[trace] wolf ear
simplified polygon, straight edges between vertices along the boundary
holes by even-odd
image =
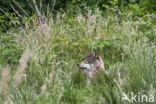
[[[90,52],[90,56],[93,57],[94,57],[94,56],[93,52]]]
[[[94,57],[97,59],[99,59],[99,55],[98,55],[97,51],[94,51]]]
[[[92,50],[90,48],[89,52],[90,50],[90,54],[89,54],[92,58],[94,56]]]

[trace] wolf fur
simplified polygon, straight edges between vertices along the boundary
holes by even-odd
[[[90,52],[90,53],[84,60],[77,64],[77,66],[81,69],[85,69],[85,72],[87,80],[87,86],[89,84],[91,80],[93,80],[94,77],[98,71],[102,71],[106,72],[104,67],[104,63],[102,59],[98,54],[97,52]]]

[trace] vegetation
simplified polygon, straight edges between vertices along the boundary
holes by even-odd
[[[138,0],[96,0],[98,1],[90,0],[73,0],[71,1],[57,0],[54,5],[51,1],[43,2],[42,11],[42,17],[45,21],[45,25],[31,10],[31,6],[27,9],[24,8],[31,3],[29,0],[25,1],[19,0],[19,4],[29,16],[24,13],[21,13],[22,18],[8,7],[8,10],[0,6],[4,13],[1,13],[0,22],[2,25],[0,36],[0,104],[11,104],[9,103],[17,104],[135,104],[155,104],[156,100],[156,54],[156,27],[155,0],[150,0],[151,2],[147,0],[140,1]],[[109,76],[103,73],[98,73],[95,79],[87,87],[86,82],[85,71],[78,68],[76,64],[88,55],[90,49],[94,50],[95,48],[104,61],[105,69],[109,72]],[[138,96],[143,95],[154,96],[154,101],[150,102],[145,99],[141,102],[139,102],[140,97],[136,97],[137,101],[133,102],[131,99],[131,93]],[[8,5],[11,0],[0,1],[3,4]],[[45,8],[48,3],[53,10]],[[130,101],[122,99],[125,96],[129,97]],[[17,3],[13,0],[12,3]],[[27,5],[26,2],[30,2]]]

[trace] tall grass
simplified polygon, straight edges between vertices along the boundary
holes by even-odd
[[[2,68],[2,71],[0,85],[0,94],[4,100],[7,100],[8,98],[8,87],[9,73],[10,71],[8,67],[4,67],[6,68]]]
[[[122,101],[122,91],[129,96],[130,92],[139,93],[151,95],[150,94],[156,95],[156,82],[155,84],[156,76],[156,51],[155,34],[156,24],[151,22],[155,19],[155,15],[151,15],[151,17],[146,16],[143,18],[148,18],[147,20],[138,17],[134,17],[130,14],[126,16],[122,15],[116,11],[109,11],[102,15],[98,10],[96,13],[92,13],[88,12],[85,16],[80,13],[74,16],[70,16],[67,14],[58,13],[56,17],[50,16],[48,18],[45,25],[42,24],[34,18],[33,23],[26,23],[24,28],[19,28],[19,33],[12,31],[9,33],[14,35],[19,49],[24,50],[29,49],[31,53],[31,59],[25,68],[26,64],[20,62],[21,68],[25,70],[26,79],[19,82],[22,82],[15,88],[10,84],[9,89],[10,99],[16,104],[64,104],[127,104],[133,102]],[[99,73],[96,79],[88,87],[86,84],[86,78],[83,70],[79,70],[76,64],[81,61],[84,57],[88,55],[90,49],[96,49],[104,61],[106,70],[111,74],[107,75],[103,73]],[[14,76],[15,70],[13,70],[12,76]],[[18,69],[15,75],[18,75]],[[154,39],[150,40],[152,36]],[[116,82],[120,83],[118,86]],[[10,83],[13,83],[11,79]]]

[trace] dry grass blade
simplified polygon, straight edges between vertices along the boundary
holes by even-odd
[[[0,84],[0,94],[3,96],[1,97],[7,98],[8,92],[8,85],[9,77],[9,73],[10,71],[8,67],[4,67],[6,68],[2,68],[2,72]]]
[[[49,77],[50,78],[46,78],[45,83],[42,85],[41,89],[41,93],[46,94],[47,92],[47,85],[51,84],[51,83],[53,80],[53,72],[50,72]]]
[[[21,82],[22,77],[25,75],[25,70],[28,62],[31,56],[31,54],[29,50],[26,50],[22,55],[21,59],[20,57],[19,65],[14,77],[15,81],[14,83],[14,87],[19,85]]]

